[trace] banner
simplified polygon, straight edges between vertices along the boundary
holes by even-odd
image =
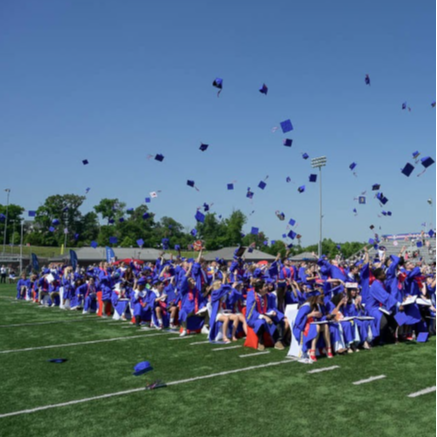
[[[78,260],[76,252],[74,250],[70,250],[70,263],[73,269],[73,271],[76,271]]]
[[[111,248],[107,246],[106,249],[106,261],[109,263],[113,263],[115,260],[115,254],[112,248]]]
[[[39,272],[39,262],[37,256],[33,253],[31,254],[32,260],[32,265],[34,271]]]

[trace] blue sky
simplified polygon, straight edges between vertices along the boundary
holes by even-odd
[[[279,239],[286,226],[275,217],[277,209],[296,220],[303,245],[314,244],[318,238],[318,185],[307,182],[312,166],[300,156],[305,151],[312,157],[326,155],[329,164],[323,169],[324,235],[337,241],[366,240],[373,235],[368,227],[373,223],[381,234],[420,231],[422,222],[435,221],[435,208],[426,204],[429,197],[435,201],[435,164],[419,178],[420,163],[409,179],[399,172],[416,150],[435,159],[436,112],[431,106],[436,94],[435,1],[386,1],[238,2],[107,0],[8,1],[0,4],[0,141],[2,153],[0,188],[12,188],[10,201],[34,210],[51,194],[84,193],[87,186],[91,188],[82,209],[85,213],[103,197],[118,198],[130,207],[139,206],[150,191],[161,191],[150,207],[159,217],[170,215],[187,227],[193,227],[195,210],[205,202],[214,203],[212,210],[226,217],[235,207],[250,215],[246,229],[256,225],[272,239]],[[380,183],[393,217],[378,217],[381,208],[370,190],[373,183]],[[295,129],[287,135],[271,129],[285,119],[291,119]],[[211,83],[216,76],[224,79],[224,89],[218,99]],[[352,199],[367,190],[367,205],[360,205]],[[162,163],[146,158],[159,152],[166,156]],[[270,88],[267,97],[257,91],[264,82]],[[186,179],[194,179],[200,191],[186,186]],[[252,202],[245,197],[248,186],[256,193]],[[281,144],[285,137],[294,139],[291,149]],[[201,141],[211,146],[204,154],[198,150]],[[266,190],[256,187],[268,174]],[[226,184],[236,180],[234,192],[227,191]],[[357,162],[356,177],[349,168],[350,162]],[[364,85],[365,73],[370,75],[371,87]],[[305,183],[307,190],[299,195],[297,188]],[[412,112],[400,109],[405,100]],[[6,193],[0,195],[0,203],[6,203]],[[82,166],[81,159],[89,159],[89,166]]]

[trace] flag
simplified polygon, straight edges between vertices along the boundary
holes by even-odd
[[[64,253],[64,244],[62,244],[61,247],[60,255],[63,255]]]
[[[74,250],[70,250],[70,263],[73,269],[73,271],[75,271],[77,267],[78,260],[76,252]]]
[[[32,265],[34,271],[39,272],[39,264],[37,256],[33,253],[31,254],[32,258]]]
[[[115,254],[112,248],[108,247],[106,247],[106,261],[109,263],[111,263],[115,261]]]

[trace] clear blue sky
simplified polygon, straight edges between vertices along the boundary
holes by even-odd
[[[296,218],[303,245],[314,244],[318,238],[318,184],[309,184],[310,160],[304,161],[300,153],[307,152],[312,157],[326,155],[329,163],[323,171],[324,207],[324,235],[337,241],[366,240],[372,236],[369,225],[381,226],[380,234],[419,231],[423,222],[435,221],[435,208],[426,204],[429,197],[435,201],[435,164],[419,178],[420,163],[409,179],[399,172],[415,150],[435,159],[436,112],[431,106],[436,94],[436,5],[434,1],[298,1],[249,2],[77,0],[8,1],[0,3],[0,141],[2,153],[0,179],[0,204],[7,202],[3,188],[12,188],[11,201],[31,210],[37,208],[49,194],[84,193],[87,187],[92,188],[82,209],[85,213],[103,197],[118,198],[132,208],[141,204],[150,191],[162,190],[150,207],[157,217],[171,216],[186,226],[193,227],[195,210],[205,202],[214,204],[212,210],[226,217],[235,207],[250,215],[246,230],[256,225],[272,239],[280,239],[289,218]],[[371,192],[372,183],[379,183],[394,216],[377,218],[381,208]],[[288,136],[270,129],[289,117],[295,128]],[[211,83],[216,76],[224,79],[224,89],[218,99]],[[367,190],[367,205],[360,205],[352,199]],[[162,163],[146,158],[159,152],[166,157]],[[286,213],[286,222],[280,222],[275,216],[276,209]],[[257,91],[263,82],[270,88],[267,97]],[[194,179],[200,192],[186,186],[186,179]],[[285,137],[294,139],[292,149],[281,145]],[[264,192],[256,187],[268,174],[267,186]],[[252,202],[245,197],[248,186],[256,193]],[[199,152],[200,141],[211,145],[206,153]],[[348,166],[354,161],[358,164],[355,178]],[[228,192],[225,184],[236,180],[234,192]],[[307,192],[298,194],[297,187],[305,183]],[[371,87],[364,85],[365,73],[370,75]],[[400,110],[405,100],[413,111]],[[90,165],[82,166],[81,159],[89,159]],[[294,183],[284,182],[289,175]]]

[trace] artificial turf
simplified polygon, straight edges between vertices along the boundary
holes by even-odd
[[[436,435],[435,392],[410,399],[409,394],[435,385],[435,336],[427,344],[413,342],[381,347],[346,356],[336,356],[333,360],[321,359],[311,366],[293,362],[177,384],[151,391],[143,391],[25,414],[0,418],[0,436],[227,436],[390,436],[403,437]],[[171,382],[270,363],[285,361],[286,351],[271,350],[268,354],[243,358],[239,356],[254,353],[252,349],[240,348],[213,352],[222,346],[206,344],[190,344],[207,340],[204,334],[181,340],[168,340],[176,335],[130,328],[122,329],[127,323],[98,320],[97,316],[63,311],[57,308],[41,309],[32,303],[14,301],[14,286],[0,284],[0,352],[19,349],[126,337],[122,340],[27,351],[0,353],[1,382],[0,414],[76,400],[143,387],[156,379]],[[145,360],[150,361],[155,370],[139,377],[132,376],[134,364]],[[357,386],[351,383],[355,381],[384,374],[384,379]],[[334,365],[341,366],[333,371],[311,374],[307,371]],[[8,327],[3,325],[35,323],[57,322],[39,325]],[[48,363],[50,358],[67,358],[67,362],[60,364]]]

